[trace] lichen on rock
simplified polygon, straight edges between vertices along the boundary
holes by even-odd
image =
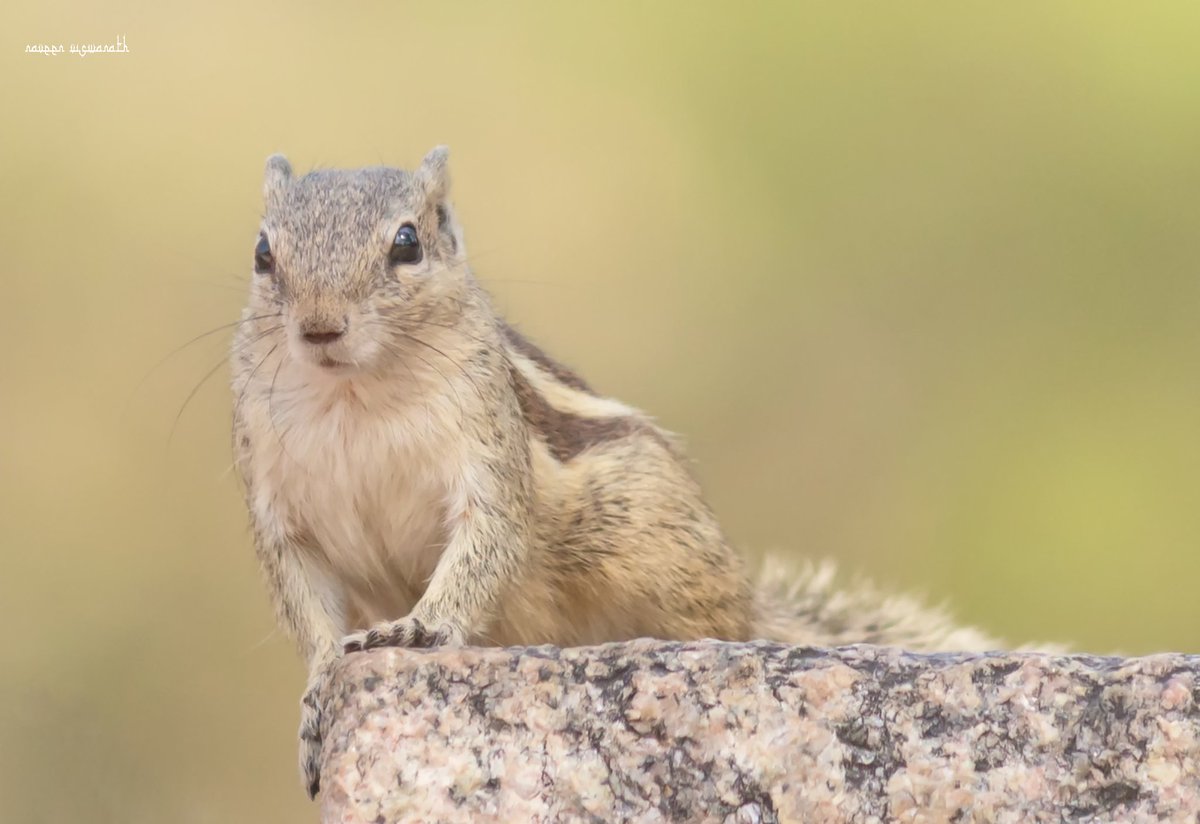
[[[638,641],[585,648],[470,648],[423,651],[392,649],[349,655],[341,663],[327,702],[321,805],[323,820],[345,824],[420,821],[689,821],[706,822],[881,821],[1195,821],[1200,813],[1200,657],[1168,655],[1129,659],[1020,653],[920,654],[869,646],[822,649],[764,643]]]

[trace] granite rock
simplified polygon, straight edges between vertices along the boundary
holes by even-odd
[[[672,643],[643,640],[588,648],[468,648],[425,651],[385,649],[346,656],[327,695],[321,802],[322,821],[355,824],[450,821],[495,822],[619,821],[774,822],[859,822],[1196,821],[1200,813],[1200,657],[1181,655],[1122,658],[1028,654],[919,654],[872,646],[821,649],[764,643]]]

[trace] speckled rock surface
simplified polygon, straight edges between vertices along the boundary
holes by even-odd
[[[1197,821],[1200,811],[1200,656],[1167,655],[1133,659],[1022,654],[920,655],[869,646],[825,650],[771,644],[636,642],[588,648],[463,649],[430,652],[386,649],[346,657],[328,697],[321,811],[325,822],[548,822],[552,821],[855,822]]]

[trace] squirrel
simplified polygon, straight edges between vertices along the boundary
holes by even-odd
[[[646,637],[670,640],[770,640],[803,645],[886,644],[927,651],[996,649],[998,642],[906,597],[884,597],[868,586],[837,589],[830,565],[796,569],[770,559],[756,576],[724,535],[676,438],[641,411],[602,394],[503,320],[471,270],[450,194],[446,147],[436,147],[413,172],[384,167],[313,171],[298,177],[282,154],[267,159],[264,184],[265,210],[253,254],[254,272],[232,349],[233,446],[250,513],[257,555],[280,619],[307,658],[310,677],[301,703],[300,768],[310,798],[318,793],[323,701],[332,665],[342,654],[384,646],[590,644]]]

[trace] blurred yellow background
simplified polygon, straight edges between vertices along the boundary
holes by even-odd
[[[255,565],[229,449],[228,329],[174,349],[237,318],[251,265],[264,157],[285,150],[296,166],[413,165],[435,142],[450,144],[457,204],[477,271],[512,321],[602,389],[650,411],[687,438],[712,502],[741,547],[836,559],[888,586],[947,600],[962,618],[1014,639],[1064,639],[1092,651],[1200,650],[1197,472],[1200,467],[1200,213],[1200,7],[1193,3],[895,4],[504,3],[23,3],[4,6],[0,231],[4,259],[0,352],[0,816],[11,822],[207,822],[316,820],[298,785],[294,735],[303,667],[274,623]],[[27,56],[25,44],[112,41],[121,34],[129,54]]]

